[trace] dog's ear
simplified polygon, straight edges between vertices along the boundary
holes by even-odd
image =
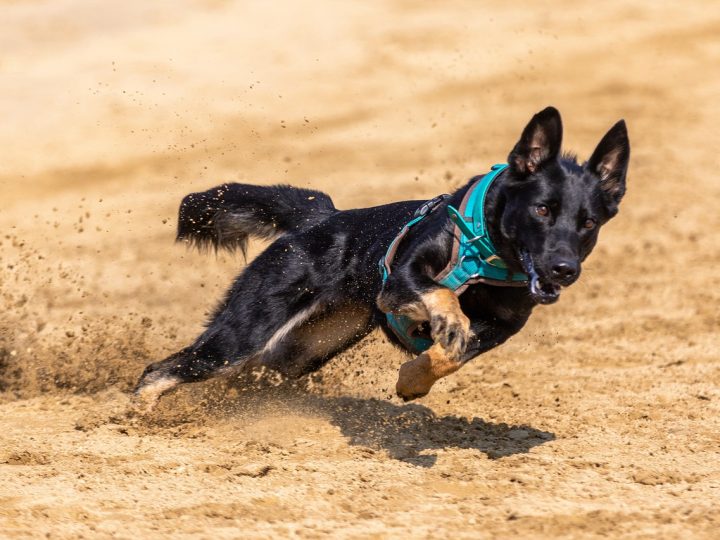
[[[593,153],[586,166],[588,170],[599,178],[601,188],[608,203],[609,208],[613,213],[617,211],[617,206],[625,193],[626,185],[626,175],[629,161],[630,149],[628,134],[624,120],[620,120],[612,127],[602,139]]]
[[[526,176],[536,172],[544,162],[556,159],[561,148],[562,136],[562,122],[558,110],[553,107],[548,107],[536,114],[535,114],[523,131],[521,137],[508,157],[509,167],[519,176]]]

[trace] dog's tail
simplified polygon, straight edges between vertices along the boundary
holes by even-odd
[[[235,250],[240,249],[245,254],[249,236],[270,239],[281,234],[314,225],[336,211],[331,198],[322,192],[285,185],[261,186],[232,183],[221,185],[203,192],[193,193],[184,197],[179,210],[177,240],[187,242],[201,249],[207,248]]]

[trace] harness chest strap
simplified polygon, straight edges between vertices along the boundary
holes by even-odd
[[[492,166],[491,171],[479,179],[468,190],[464,196],[459,210],[447,204],[448,215],[455,225],[453,232],[453,245],[451,258],[447,265],[434,279],[438,283],[449,288],[458,296],[471,284],[480,282],[497,286],[524,286],[527,282],[528,276],[523,273],[511,273],[498,255],[490,239],[484,215],[485,197],[490,186],[496,177],[507,168],[506,164]],[[427,333],[422,331],[423,321],[415,321],[405,316],[386,313],[388,324],[392,331],[409,350],[418,353],[428,349],[433,343]],[[449,195],[445,194],[428,201],[416,211],[412,220],[406,224],[390,244],[385,256],[380,259],[379,268],[384,283],[391,273],[391,265],[400,243],[412,227],[436,209]]]
[[[494,180],[507,168],[506,164],[493,165],[490,172],[479,179],[466,193],[458,210],[448,204],[448,215],[455,225],[453,234],[454,238],[451,258],[447,265],[433,280],[449,288],[459,295],[469,286],[475,283],[484,283],[497,286],[513,286],[518,287],[527,285],[528,276],[523,273],[513,273],[509,271],[506,264],[498,255],[489,235],[485,217],[485,198]]]

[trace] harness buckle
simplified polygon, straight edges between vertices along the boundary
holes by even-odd
[[[485,262],[494,266],[498,266],[497,265],[492,263],[497,261],[501,261],[502,263],[502,259],[497,255],[495,254],[491,254],[487,259],[486,257]]]
[[[469,258],[473,259],[490,264],[488,261],[493,258],[492,256],[487,259],[483,259],[479,257],[472,255],[466,255],[461,256],[458,260],[456,268],[462,268],[464,261]],[[474,279],[483,276],[482,272],[479,267],[481,265],[478,265],[478,270],[472,274],[466,274],[469,279]]]
[[[436,209],[438,205],[442,203],[446,199],[451,196],[448,194],[443,194],[438,196],[437,196],[421,205],[414,213],[414,217],[419,217],[428,215]]]

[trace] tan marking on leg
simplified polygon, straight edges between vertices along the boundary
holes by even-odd
[[[450,289],[442,288],[422,295],[422,302],[427,306],[431,330],[431,336],[435,344],[443,347],[445,355],[458,360],[464,352],[471,335],[469,318],[463,313],[457,296]]]
[[[401,306],[395,310],[391,310],[382,303],[382,295],[378,296],[377,303],[378,307],[384,312],[392,311],[394,313],[407,316],[414,320],[418,321],[429,320],[433,313],[438,314],[456,312],[462,313],[460,309],[459,302],[456,295],[449,289],[443,287],[421,295],[421,301],[410,303]]]
[[[414,320],[419,321],[429,320],[433,313],[438,314],[456,312],[462,313],[457,296],[449,289],[443,287],[421,295],[421,301],[409,303],[401,306],[396,310],[392,310],[384,304],[382,294],[379,295],[376,302],[380,310],[386,313],[391,312],[400,315],[404,315]]]
[[[308,321],[294,332],[292,337],[303,342],[314,357],[318,357],[327,355],[341,347],[346,343],[359,335],[364,334],[371,318],[371,310],[364,305],[345,304]]]
[[[173,377],[163,377],[145,384],[135,392],[135,396],[131,403],[132,408],[138,412],[145,414],[151,412],[157,403],[162,394],[163,394],[180,384],[180,379]]]
[[[406,401],[421,397],[427,394],[436,381],[456,371],[462,366],[461,362],[450,357],[442,346],[436,344],[415,358],[403,364],[400,369],[396,389],[397,394]]]
[[[422,321],[429,320],[430,314],[426,306],[423,302],[414,302],[416,303],[407,304],[401,307],[397,312],[397,314],[406,316],[413,320],[418,321]]]
[[[422,300],[430,314],[435,314],[458,313],[463,315],[460,306],[458,298],[450,289],[443,287],[424,294],[421,296]]]

